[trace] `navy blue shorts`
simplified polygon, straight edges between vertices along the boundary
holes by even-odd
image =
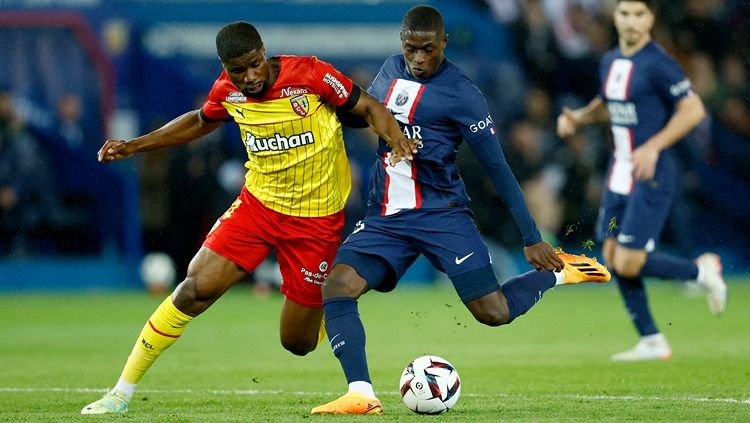
[[[609,238],[616,238],[619,244],[625,247],[633,249],[645,249],[650,252],[654,249],[670,212],[674,191],[651,187],[650,181],[637,182],[629,195],[616,194],[608,190],[605,191],[597,223],[597,238],[599,242]]]
[[[487,248],[480,236],[469,209],[463,208],[444,209],[415,209],[403,211],[389,216],[369,215],[360,221],[338,251],[335,262],[350,265],[367,281],[369,288],[383,292],[391,291],[420,254],[424,255],[434,267],[448,275],[461,299],[466,302],[476,299],[495,291],[499,286],[491,266],[491,259]]]

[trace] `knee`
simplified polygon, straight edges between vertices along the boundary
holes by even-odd
[[[322,295],[324,299],[339,297],[345,297],[357,299],[367,290],[367,282],[361,277],[357,273],[353,268],[347,265],[336,265],[327,279],[322,288]]]
[[[491,327],[495,327],[503,325],[509,323],[510,319],[509,312],[508,310],[494,309],[484,309],[473,312],[474,317],[477,321],[483,324]]]
[[[634,278],[639,276],[641,272],[644,263],[640,260],[628,257],[616,257],[613,264],[614,269],[617,274],[624,277],[629,278]]]
[[[304,356],[311,352],[316,348],[317,344],[317,340],[312,341],[308,340],[294,339],[284,339],[282,338],[281,342],[283,347],[288,351],[293,354],[299,356]]]
[[[213,293],[203,292],[199,289],[200,284],[197,277],[193,276],[189,276],[178,285],[172,296],[173,303],[179,310],[191,316],[196,316],[206,310],[214,302],[217,297]]]

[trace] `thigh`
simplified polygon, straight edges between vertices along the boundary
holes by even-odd
[[[323,309],[320,307],[309,307],[298,304],[286,298],[283,302],[280,321],[280,337],[283,345],[296,344],[310,345],[314,346],[317,345],[320,330],[323,318]]]
[[[409,225],[412,230],[410,234],[421,253],[439,270],[445,273],[452,279],[460,275],[491,267],[491,259],[487,247],[483,241],[468,209],[451,209],[426,211],[416,216],[415,220]]]
[[[186,279],[176,288],[172,296],[174,304],[179,310],[191,316],[196,316],[209,307],[233,285],[247,275],[238,265],[213,251],[207,247],[203,246],[190,262]]]
[[[495,273],[490,263],[484,267],[450,277],[452,283],[457,293],[463,302],[467,304],[478,299],[488,297],[484,300],[479,302],[486,305],[489,301],[493,301],[492,294],[500,288]]]
[[[267,225],[271,216],[266,216],[269,210],[264,207],[243,189],[242,193],[223,215],[218,219],[204,241],[203,245],[230,261],[235,263],[247,272],[252,272],[266,258],[273,248],[272,240],[268,235]]]
[[[382,292],[387,292],[393,290],[400,279],[419,256],[419,251],[407,236],[412,230],[401,212],[395,215],[387,216],[368,215],[365,219],[357,223],[356,227],[339,249],[335,262],[351,266],[366,281],[369,288]]]
[[[609,266],[614,266],[615,251],[618,245],[615,238],[605,238],[602,249],[602,253],[605,263]]]
[[[641,248],[637,249],[626,247],[618,243],[615,248],[613,260],[612,264],[616,271],[622,276],[633,277],[638,276],[648,257],[648,253],[646,249]]]
[[[671,191],[655,189],[651,188],[646,181],[637,184],[629,198],[622,220],[617,238],[618,244],[628,249],[653,251],[669,214],[673,195]]]
[[[281,292],[285,295],[287,299],[301,306],[313,308],[322,308],[322,300],[321,287],[327,279],[340,243],[344,220],[343,213],[338,213],[330,216],[317,218],[303,218],[288,216],[281,218],[281,224],[277,234],[277,255],[282,278]]]

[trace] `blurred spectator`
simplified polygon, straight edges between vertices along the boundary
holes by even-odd
[[[68,147],[73,150],[80,150],[87,146],[86,137],[81,123],[82,109],[82,102],[80,96],[70,93],[64,95],[58,100],[57,107],[57,127],[59,135],[67,144]]]
[[[545,150],[540,131],[528,121],[521,121],[513,125],[509,131],[507,141],[503,146],[505,156],[509,165],[520,184],[522,185],[527,181],[539,177],[546,163]]]
[[[26,255],[36,252],[41,252],[54,246],[46,245],[42,234],[53,226],[53,218],[57,211],[58,204],[52,183],[54,179],[48,157],[37,141],[28,131],[15,112],[12,95],[7,88],[0,87],[0,255]]]
[[[718,19],[722,1],[713,0],[687,0],[683,2],[684,16],[678,23],[674,31],[677,42],[680,49],[687,52],[702,51],[710,55],[714,61],[723,56],[727,44],[722,26]]]
[[[526,71],[531,83],[549,90],[552,88],[553,75],[560,62],[559,52],[554,42],[553,34],[540,0],[526,0],[523,5],[523,12],[518,20],[512,24],[512,32],[515,36],[515,49],[523,67]]]

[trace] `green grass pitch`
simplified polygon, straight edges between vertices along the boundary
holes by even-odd
[[[246,286],[237,286],[189,327],[182,339],[163,355],[140,384],[125,422],[266,422],[347,420],[496,422],[531,421],[649,421],[750,421],[750,279],[732,279],[728,311],[721,317],[710,316],[703,297],[688,296],[681,285],[653,281],[648,290],[659,324],[671,343],[675,354],[671,361],[627,364],[608,362],[610,354],[630,347],[637,341],[614,284],[561,287],[547,293],[539,305],[508,327],[491,328],[475,323],[450,287],[412,288],[406,285],[389,294],[370,293],[360,300],[360,311],[367,330],[367,351],[374,385],[384,405],[385,416],[309,416],[310,409],[343,393],[347,384],[327,344],[305,357],[295,357],[283,350],[278,341],[280,297],[263,300],[253,297]],[[66,421],[114,421],[122,416],[80,416],[80,409],[113,385],[143,323],[161,300],[137,293],[70,295],[4,295],[0,297],[0,421],[27,422]],[[439,417],[414,415],[402,403],[396,387],[403,367],[412,359],[424,354],[440,355],[455,364],[462,379],[462,394],[455,409]]]

